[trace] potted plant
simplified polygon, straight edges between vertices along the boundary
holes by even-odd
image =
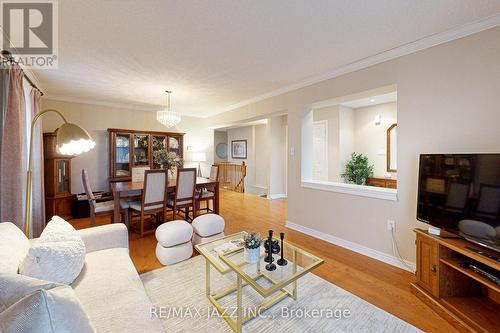
[[[245,234],[244,239],[245,246],[244,251],[244,257],[247,263],[255,263],[259,261],[260,259],[260,252],[261,238],[259,234],[254,232],[250,232]]]
[[[174,152],[170,152],[166,149],[162,149],[154,152],[153,157],[154,163],[160,165],[162,169],[167,169],[171,173],[170,175],[173,179],[173,171],[175,168],[182,167],[183,163],[182,159]]]
[[[346,182],[362,185],[365,183],[366,179],[373,176],[373,172],[374,166],[369,164],[368,157],[362,154],[356,154],[354,151],[351,156],[351,160],[346,164],[345,169],[345,173],[341,176],[348,181]]]

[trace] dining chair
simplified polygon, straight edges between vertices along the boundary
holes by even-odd
[[[96,216],[102,216],[111,215],[111,223],[114,223],[114,211],[115,205],[114,200],[110,200],[98,202],[96,198],[95,198],[91,189],[90,184],[88,173],[85,169],[82,169],[82,181],[89,205],[90,211],[90,225],[95,227],[95,220]],[[129,226],[128,212],[129,206],[128,201],[121,199],[120,202],[120,210],[122,214],[125,225]]]
[[[196,194],[195,190],[196,186],[196,178],[197,168],[178,168],[177,170],[176,189],[173,197],[167,199],[167,206],[173,209],[173,215],[174,221],[179,210],[184,213],[184,217],[187,222],[191,219],[189,216],[190,208],[192,208],[193,220],[196,216]],[[181,211],[184,207],[185,211]]]
[[[209,203],[212,202],[212,206],[214,205],[215,195],[214,191],[213,190],[205,188],[197,192],[198,204],[199,210],[206,210],[207,213],[213,211],[210,207]],[[219,173],[219,167],[216,165],[212,165],[211,167],[209,180],[213,182],[214,182],[218,181]],[[205,208],[201,208],[201,202],[206,202],[206,206]]]
[[[145,173],[146,170],[150,170],[150,167],[133,167],[132,170],[131,174],[132,182],[142,182],[144,181]]]
[[[144,186],[140,201],[133,201],[129,202],[129,220],[132,221],[133,213],[137,213],[140,217],[140,236],[143,237],[145,233],[149,233],[154,232],[154,229],[146,232],[144,230],[144,219],[145,215],[155,215],[161,212],[165,218],[166,217],[167,209],[166,203],[168,183],[168,179],[167,170],[145,170],[144,179]]]

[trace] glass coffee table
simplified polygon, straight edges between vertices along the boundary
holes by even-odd
[[[287,297],[297,300],[297,280],[325,262],[320,258],[284,240],[284,257],[289,263],[284,266],[277,265],[277,260],[281,257],[279,253],[273,255],[276,267],[275,271],[269,271],[264,267],[268,264],[263,260],[267,255],[263,246],[260,247],[260,260],[256,263],[247,263],[244,258],[243,239],[245,231],[194,246],[200,254],[206,259],[206,296],[233,331],[238,333],[242,332],[243,324]],[[220,274],[224,275],[230,272],[235,272],[236,280],[234,284],[212,294],[210,278],[211,267],[215,268]],[[243,314],[243,290],[244,286],[250,286],[264,298],[264,301],[253,310]],[[236,291],[236,311],[235,316],[231,316],[218,301]]]

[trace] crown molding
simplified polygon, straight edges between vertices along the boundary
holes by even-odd
[[[82,104],[101,106],[122,109],[127,109],[141,111],[147,111],[151,112],[161,108],[162,107],[151,107],[139,106],[131,104],[119,103],[108,102],[97,100],[82,98],[68,96],[52,95],[46,95],[42,98],[49,100]]]
[[[229,111],[276,96],[315,84],[330,79],[375,65],[429,48],[478,33],[495,27],[500,26],[500,14],[496,14],[475,22],[474,22],[423,38],[418,40],[359,60],[340,67],[328,73],[315,77],[262,94],[221,109],[217,114]]]

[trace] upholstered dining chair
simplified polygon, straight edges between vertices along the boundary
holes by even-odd
[[[192,210],[193,220],[196,216],[196,194],[195,190],[196,186],[196,180],[197,168],[177,168],[176,190],[173,197],[167,199],[167,206],[173,209],[173,215],[174,221],[179,210],[184,213],[184,217],[186,221],[190,221],[189,213],[191,208]],[[186,211],[182,211],[183,208]]]
[[[150,170],[150,169],[149,165],[148,167],[133,167],[132,170],[131,174],[132,182],[142,182],[144,181],[145,173],[146,170]]]
[[[143,238],[144,234],[154,232],[154,229],[145,232],[144,227],[144,222],[145,215],[155,215],[159,213],[163,213],[163,216],[166,217],[167,209],[166,203],[168,183],[168,179],[167,170],[145,170],[144,177],[144,187],[142,192],[141,201],[133,201],[129,202],[129,220],[132,221],[133,214],[135,213],[140,216],[140,236]]]
[[[210,207],[210,202],[212,202],[212,206],[213,206],[215,198],[215,193],[210,189],[203,189],[199,191],[198,190],[197,194],[199,209],[201,211],[205,209],[207,213],[213,211]],[[209,181],[218,181],[219,173],[219,168],[216,164],[211,166]],[[206,202],[206,206],[205,208],[201,208],[201,202]]]
[[[95,220],[96,216],[102,216],[111,215],[111,223],[114,223],[114,200],[110,200],[106,201],[98,202],[94,196],[90,186],[89,178],[88,173],[85,169],[82,169],[82,180],[87,199],[89,203],[90,211],[90,222],[91,226],[95,226]],[[129,227],[128,212],[129,205],[126,200],[120,199],[120,208],[125,224]]]

